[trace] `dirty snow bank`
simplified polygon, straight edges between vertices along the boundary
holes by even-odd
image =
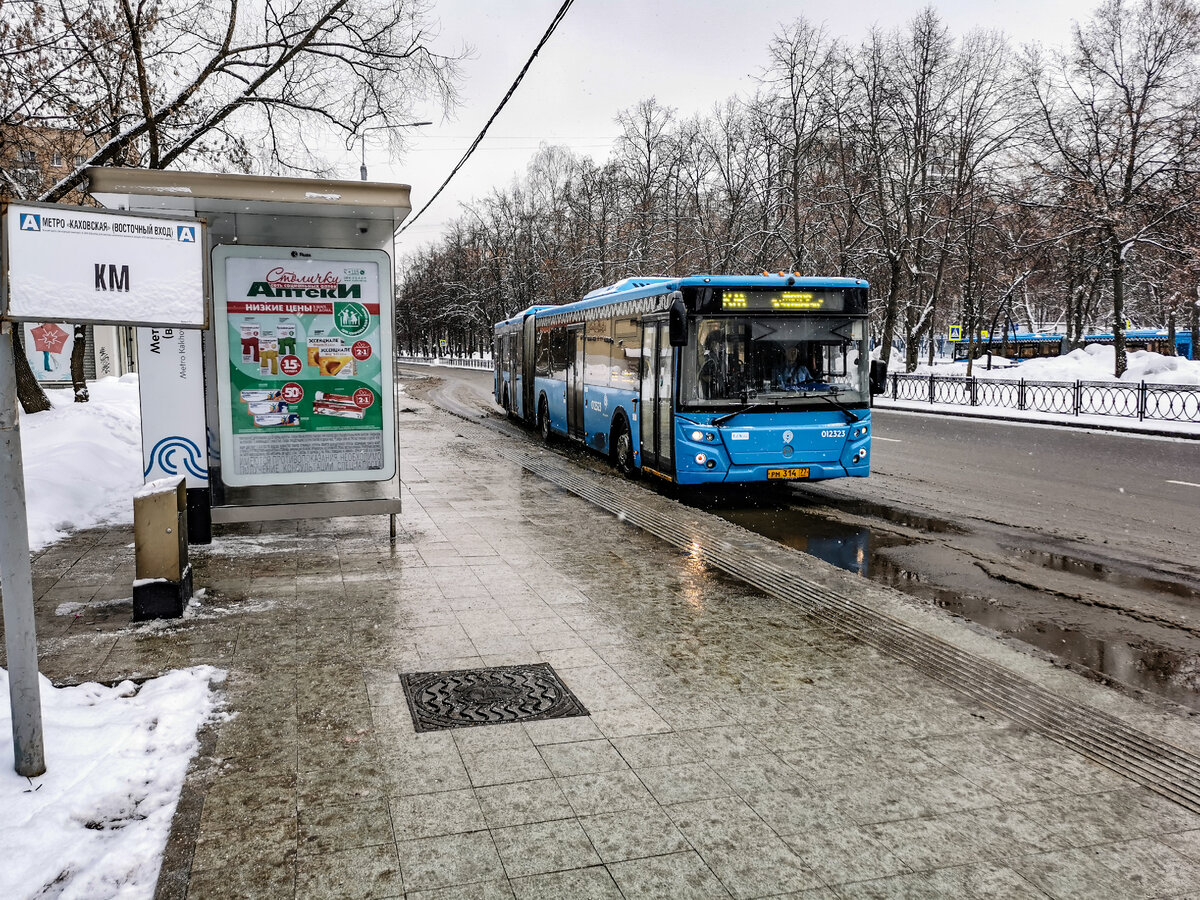
[[[63,537],[66,532],[102,524],[132,522],[132,496],[143,485],[139,399],[136,373],[118,378],[105,378],[89,385],[90,403],[74,404],[71,388],[46,390],[54,409],[33,415],[21,415],[20,424],[30,549],[38,550]]]
[[[0,838],[4,861],[0,868],[0,897],[14,899],[47,896],[93,900],[153,898],[162,856],[189,762],[198,747],[197,730],[218,708],[209,684],[222,681],[226,673],[207,665],[171,672],[138,686],[128,681],[111,688],[92,683],[58,690],[43,676],[40,681],[47,773],[31,780],[15,774],[8,699],[0,703]],[[8,672],[0,668],[0,696],[8,697]]]

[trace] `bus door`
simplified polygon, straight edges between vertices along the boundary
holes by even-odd
[[[499,339],[500,361],[499,365],[501,374],[499,385],[500,389],[497,400],[502,405],[508,410],[515,411],[517,406],[517,398],[515,393],[517,385],[516,374],[514,334],[510,331],[503,334]],[[504,401],[507,394],[507,402]]]
[[[514,415],[519,411],[521,378],[519,332],[511,331],[507,336],[507,360],[509,373],[510,395],[510,402]]]
[[[568,436],[583,440],[584,430],[584,404],[583,389],[584,345],[582,325],[568,326],[567,335],[567,414]]]
[[[672,412],[673,390],[673,349],[669,342],[667,321],[644,323],[642,350],[641,406],[641,461],[643,467],[648,467],[666,475],[673,474],[673,429]]]
[[[522,373],[521,416],[526,422],[532,422],[536,413],[534,398],[535,387],[533,375],[536,358],[536,342],[535,319],[533,315],[528,315],[524,321],[521,339],[520,368]]]

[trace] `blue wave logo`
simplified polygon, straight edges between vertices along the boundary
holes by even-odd
[[[208,470],[204,464],[201,450],[195,442],[180,436],[169,436],[158,441],[154,446],[149,456],[149,462],[143,474],[146,478],[155,466],[168,475],[180,474],[179,468],[180,464],[186,473],[198,479],[208,480]]]

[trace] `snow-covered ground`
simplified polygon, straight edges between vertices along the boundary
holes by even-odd
[[[993,369],[986,369],[984,360],[976,360],[971,373],[977,380],[1067,382],[1117,382],[1135,385],[1142,381],[1152,384],[1200,386],[1200,362],[1146,351],[1132,351],[1127,354],[1127,369],[1121,379],[1114,379],[1114,352],[1112,346],[1090,345],[1060,357],[1015,362],[993,355]],[[1118,416],[1061,414],[986,405],[931,403],[926,400],[895,400],[885,397],[876,397],[874,405],[883,409],[900,409],[932,413],[949,413],[1007,419],[1026,423],[1069,424],[1094,428],[1115,428],[1159,434],[1166,432],[1187,437],[1200,436],[1200,423]],[[967,363],[943,361],[917,367],[915,375],[966,376]]]
[[[1094,344],[1071,351],[1066,356],[1028,360],[1017,364],[993,354],[993,368],[987,371],[985,359],[976,360],[971,373],[978,379],[1060,381],[1114,381],[1115,351],[1111,346]],[[1124,383],[1137,383],[1141,381],[1158,384],[1200,385],[1200,362],[1177,357],[1168,357],[1154,352],[1138,350],[1127,352],[1127,370],[1119,380]],[[916,373],[952,376],[966,376],[967,362],[960,362],[918,366]]]
[[[214,713],[214,698],[208,686],[225,675],[209,666],[171,672],[140,686],[127,682],[112,688],[94,684],[58,689],[42,677],[41,696],[47,773],[29,780],[15,774],[7,670],[0,669],[0,849],[0,898],[153,898],[161,859],[189,761],[197,749],[197,728]],[[137,375],[103,379],[90,386],[91,403],[76,404],[71,389],[48,390],[54,409],[21,419],[22,452],[31,548],[40,549],[71,531],[109,522],[132,522],[132,496],[143,483]]]
[[[109,522],[132,523],[132,496],[143,485],[138,384],[136,373],[116,378],[105,378],[90,385],[91,403],[75,404],[71,389],[48,390],[53,409],[39,414],[21,416],[20,425],[30,543],[33,550],[44,547],[71,531]]]
[[[42,897],[133,900],[153,897],[164,848],[190,759],[198,749],[197,730],[217,713],[218,702],[209,685],[224,680],[224,673],[207,665],[171,672],[138,686],[129,681],[111,688],[95,684],[56,689],[43,677],[40,684],[47,773],[31,780],[15,774],[8,699],[0,705],[0,894],[6,900]],[[0,668],[0,696],[8,698],[8,673]]]

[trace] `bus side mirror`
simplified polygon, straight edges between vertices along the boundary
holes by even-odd
[[[688,342],[686,315],[686,309],[684,304],[682,292],[676,291],[671,294],[671,299],[668,316],[668,322],[669,342],[672,347],[679,347],[686,346]]]
[[[887,382],[887,362],[880,360],[872,360],[870,364],[869,385],[870,393],[872,396],[885,393]]]

